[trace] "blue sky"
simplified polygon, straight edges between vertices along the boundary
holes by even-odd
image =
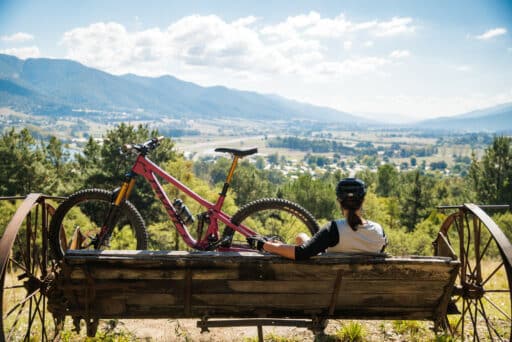
[[[221,85],[237,89],[277,94],[288,98],[391,121],[420,119],[452,115],[512,101],[512,0],[492,1],[204,1],[55,1],[0,0],[0,52],[24,58],[34,57],[67,58],[115,74],[133,73],[148,76],[170,75],[206,86]]]

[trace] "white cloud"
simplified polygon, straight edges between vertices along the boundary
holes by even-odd
[[[6,42],[15,43],[21,43],[29,41],[32,41],[34,38],[34,36],[30,34],[22,32],[19,32],[14,34],[1,36],[1,40]]]
[[[351,22],[343,14],[330,18],[323,18],[316,11],[306,14],[289,17],[283,21],[273,25],[252,25],[261,19],[252,16],[244,17],[228,22],[215,15],[191,15],[173,22],[165,29],[155,28],[129,31],[125,26],[115,22],[101,22],[73,29],[65,33],[60,42],[67,50],[67,58],[76,60],[93,67],[117,74],[129,72],[152,76],[164,74],[172,74],[185,77],[178,72],[199,74],[198,68],[205,68],[228,71],[238,75],[266,74],[270,77],[277,74],[313,75],[314,71],[326,76],[331,72],[337,75],[356,74],[375,71],[389,63],[389,59],[376,56],[359,56],[355,58],[341,59],[340,50],[350,51],[356,46],[372,46],[374,37],[405,33],[414,31],[411,18],[393,18],[388,21]]]
[[[472,70],[472,68],[470,66],[466,65],[458,65],[454,67],[455,69],[456,70],[462,72],[467,72]]]
[[[233,22],[232,23],[233,26],[248,26],[254,23],[260,19],[254,16],[247,16],[249,17],[244,17],[236,20]]]
[[[386,59],[382,58],[370,57],[366,57],[360,58],[347,59],[340,62],[326,62],[316,65],[313,70],[313,74],[317,74],[326,75],[331,77],[335,76],[350,75],[358,75],[371,72],[376,72],[382,67],[390,63],[390,61]]]
[[[396,59],[408,57],[410,56],[410,52],[407,50],[393,50],[389,55],[390,58],[394,58]]]
[[[487,31],[482,34],[475,37],[476,39],[481,40],[488,40],[498,36],[503,35],[507,33],[507,30],[504,28],[495,28]]]
[[[374,42],[372,41],[365,41],[363,44],[364,47],[372,47],[374,44]]]
[[[347,20],[343,13],[333,18],[322,18],[319,13],[313,11],[306,15],[300,15],[293,17],[289,17],[283,22],[273,25],[268,25],[261,30],[261,34],[284,38],[302,36],[320,38],[335,38],[356,32],[366,32],[376,36],[391,36],[415,32],[416,27],[412,25],[414,19],[407,17],[394,17],[388,21],[377,21],[379,20],[370,21],[354,22]]]
[[[375,26],[375,35],[381,37],[390,36],[394,36],[402,34],[406,34],[415,33],[416,27],[412,25],[413,19],[409,17],[393,17],[390,21],[382,22],[377,22]]]
[[[33,58],[37,58],[41,56],[39,48],[36,46],[31,46],[27,47],[13,48],[2,49],[1,48],[0,53],[5,54],[12,55],[17,57],[21,59]]]

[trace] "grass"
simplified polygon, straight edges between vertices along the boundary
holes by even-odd
[[[342,342],[360,342],[364,341],[367,333],[363,325],[355,321],[351,321],[347,324],[342,326],[342,327],[336,334],[337,338],[338,336]]]

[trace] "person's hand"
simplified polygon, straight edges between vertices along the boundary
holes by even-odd
[[[264,245],[268,240],[266,237],[257,235],[255,236],[251,236],[246,238],[248,243],[249,244],[251,248],[256,249],[259,251],[262,251]]]

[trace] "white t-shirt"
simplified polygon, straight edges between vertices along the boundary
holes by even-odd
[[[337,245],[328,248],[326,252],[357,253],[380,253],[387,242],[382,227],[378,223],[367,220],[365,223],[358,226],[357,230],[353,230],[345,219],[336,220],[336,225],[338,229],[339,236],[339,240]]]

